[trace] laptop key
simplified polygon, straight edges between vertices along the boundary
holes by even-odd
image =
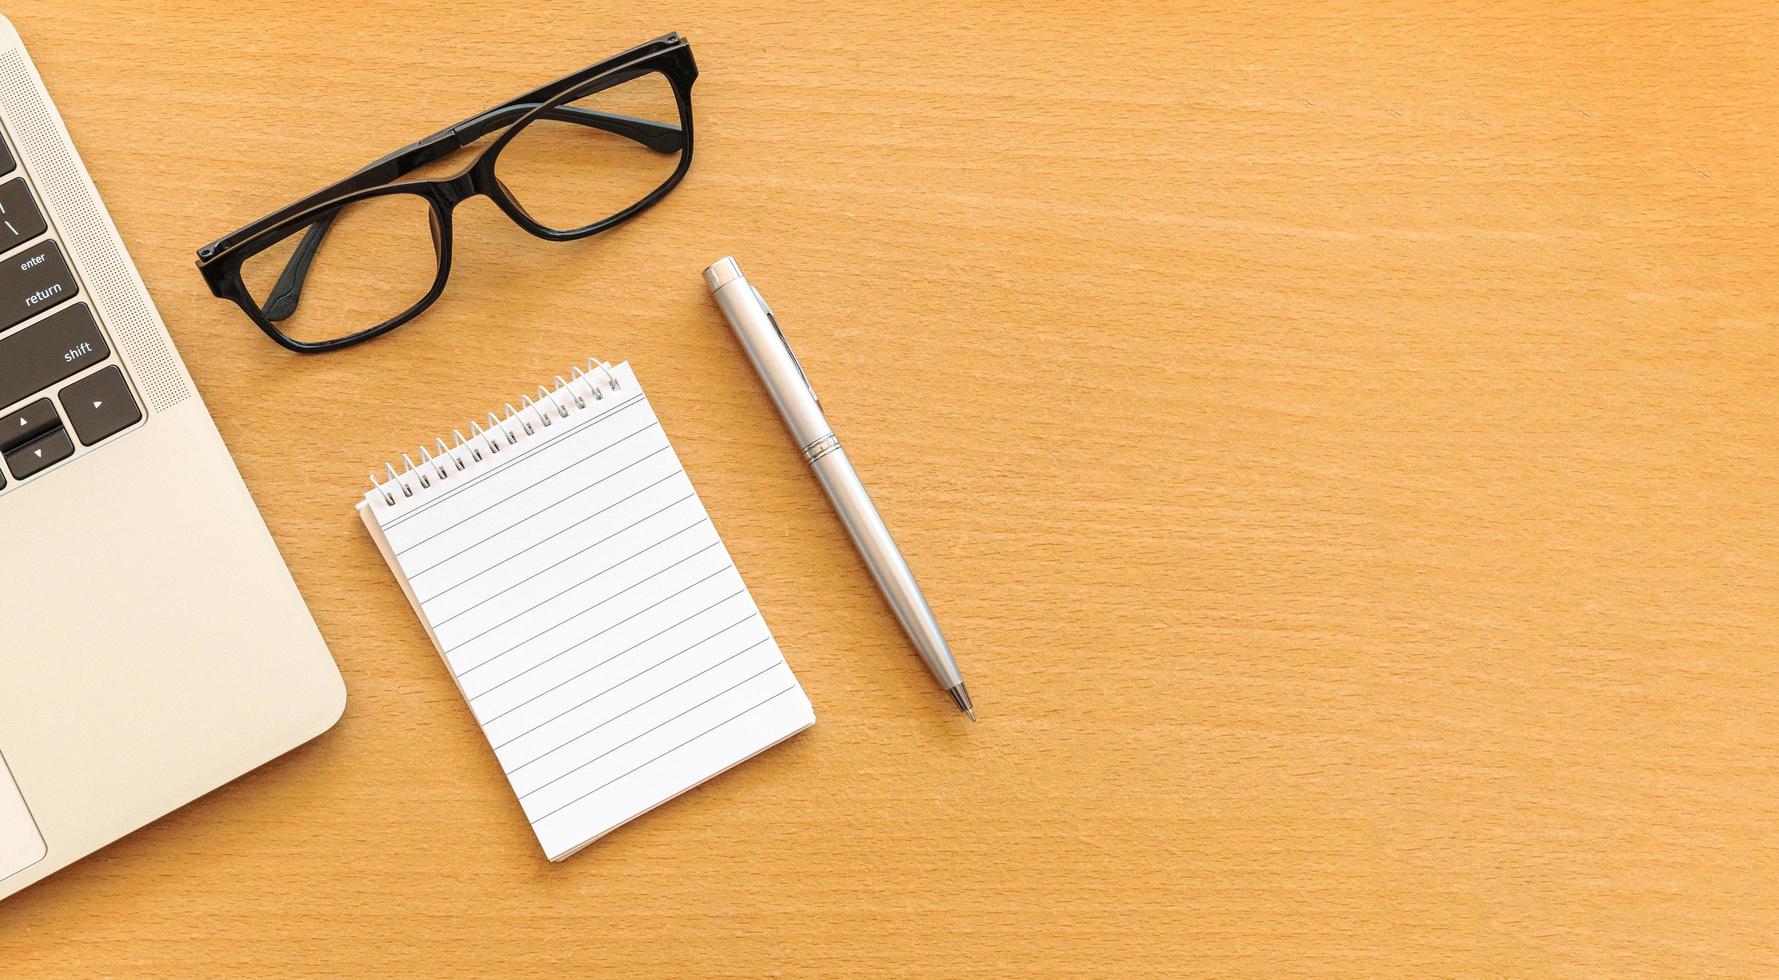
[[[0,336],[0,404],[9,404],[31,396],[109,357],[111,352],[86,303],[78,303],[13,333]]]
[[[0,421],[0,451],[7,451],[18,447],[46,433],[60,424],[60,420],[50,400],[44,397],[11,413]]]
[[[59,395],[63,408],[83,445],[91,446],[139,422],[142,416],[120,368],[112,364],[62,389]]]
[[[19,178],[0,185],[0,254],[44,233],[47,227],[43,216],[23,179]]]
[[[78,291],[78,286],[58,244],[52,240],[46,240],[0,261],[0,331],[8,329],[25,320],[74,297]]]
[[[16,167],[16,162],[5,138],[0,136],[0,176],[11,173]]]
[[[49,433],[4,454],[7,466],[16,478],[23,480],[31,477],[52,465],[66,459],[74,453],[74,445],[66,430],[59,426]]]

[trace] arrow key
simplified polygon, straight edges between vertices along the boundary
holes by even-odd
[[[16,479],[26,479],[72,455],[74,451],[74,445],[66,430],[58,425],[54,430],[16,449],[5,452],[4,456],[7,465]]]
[[[44,398],[0,417],[0,451],[9,451],[35,439],[60,425],[60,420],[50,400]]]
[[[143,417],[120,367],[110,365],[62,389],[59,394],[62,407],[83,444],[91,446],[138,422]]]

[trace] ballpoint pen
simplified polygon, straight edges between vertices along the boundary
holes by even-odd
[[[908,565],[833,432],[804,373],[769,306],[742,274],[734,259],[726,256],[704,270],[704,280],[766,387],[792,435],[813,470],[891,608],[922,660],[959,709],[974,721],[974,709],[955,660]]]

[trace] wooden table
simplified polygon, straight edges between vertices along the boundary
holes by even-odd
[[[9,7],[346,676],[353,700],[332,733],[4,903],[0,961],[14,974],[792,974],[1769,973],[1779,969],[1779,362],[1774,337],[1779,19],[1770,5],[1458,13],[1418,6],[1290,12],[1166,3],[663,5],[602,3],[13,3]],[[350,506],[382,459],[594,354],[633,361],[819,715],[816,728],[553,867],[540,858],[498,768]],[[685,185],[643,219],[588,244],[556,247],[525,236],[483,200],[458,211],[458,257],[445,301],[388,340],[317,360],[285,355],[204,290],[191,249],[436,127],[671,28],[694,39],[700,150]],[[955,644],[984,720],[961,723],[907,647],[702,288],[699,269],[728,252],[766,289]]]

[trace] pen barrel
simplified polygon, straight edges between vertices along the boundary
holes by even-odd
[[[917,652],[943,688],[949,689],[962,683],[961,674],[933,614],[907,562],[838,441],[834,441],[809,463],[887,602]]]
[[[948,692],[962,684],[962,677],[932,613],[906,561],[827,422],[807,378],[764,299],[745,278],[733,258],[724,258],[705,269],[704,280],[772,399],[908,638],[941,686]],[[967,711],[968,700],[958,700]]]
[[[817,442],[833,434],[802,369],[768,307],[755,289],[737,272],[712,290],[713,296],[797,443],[807,454]]]

